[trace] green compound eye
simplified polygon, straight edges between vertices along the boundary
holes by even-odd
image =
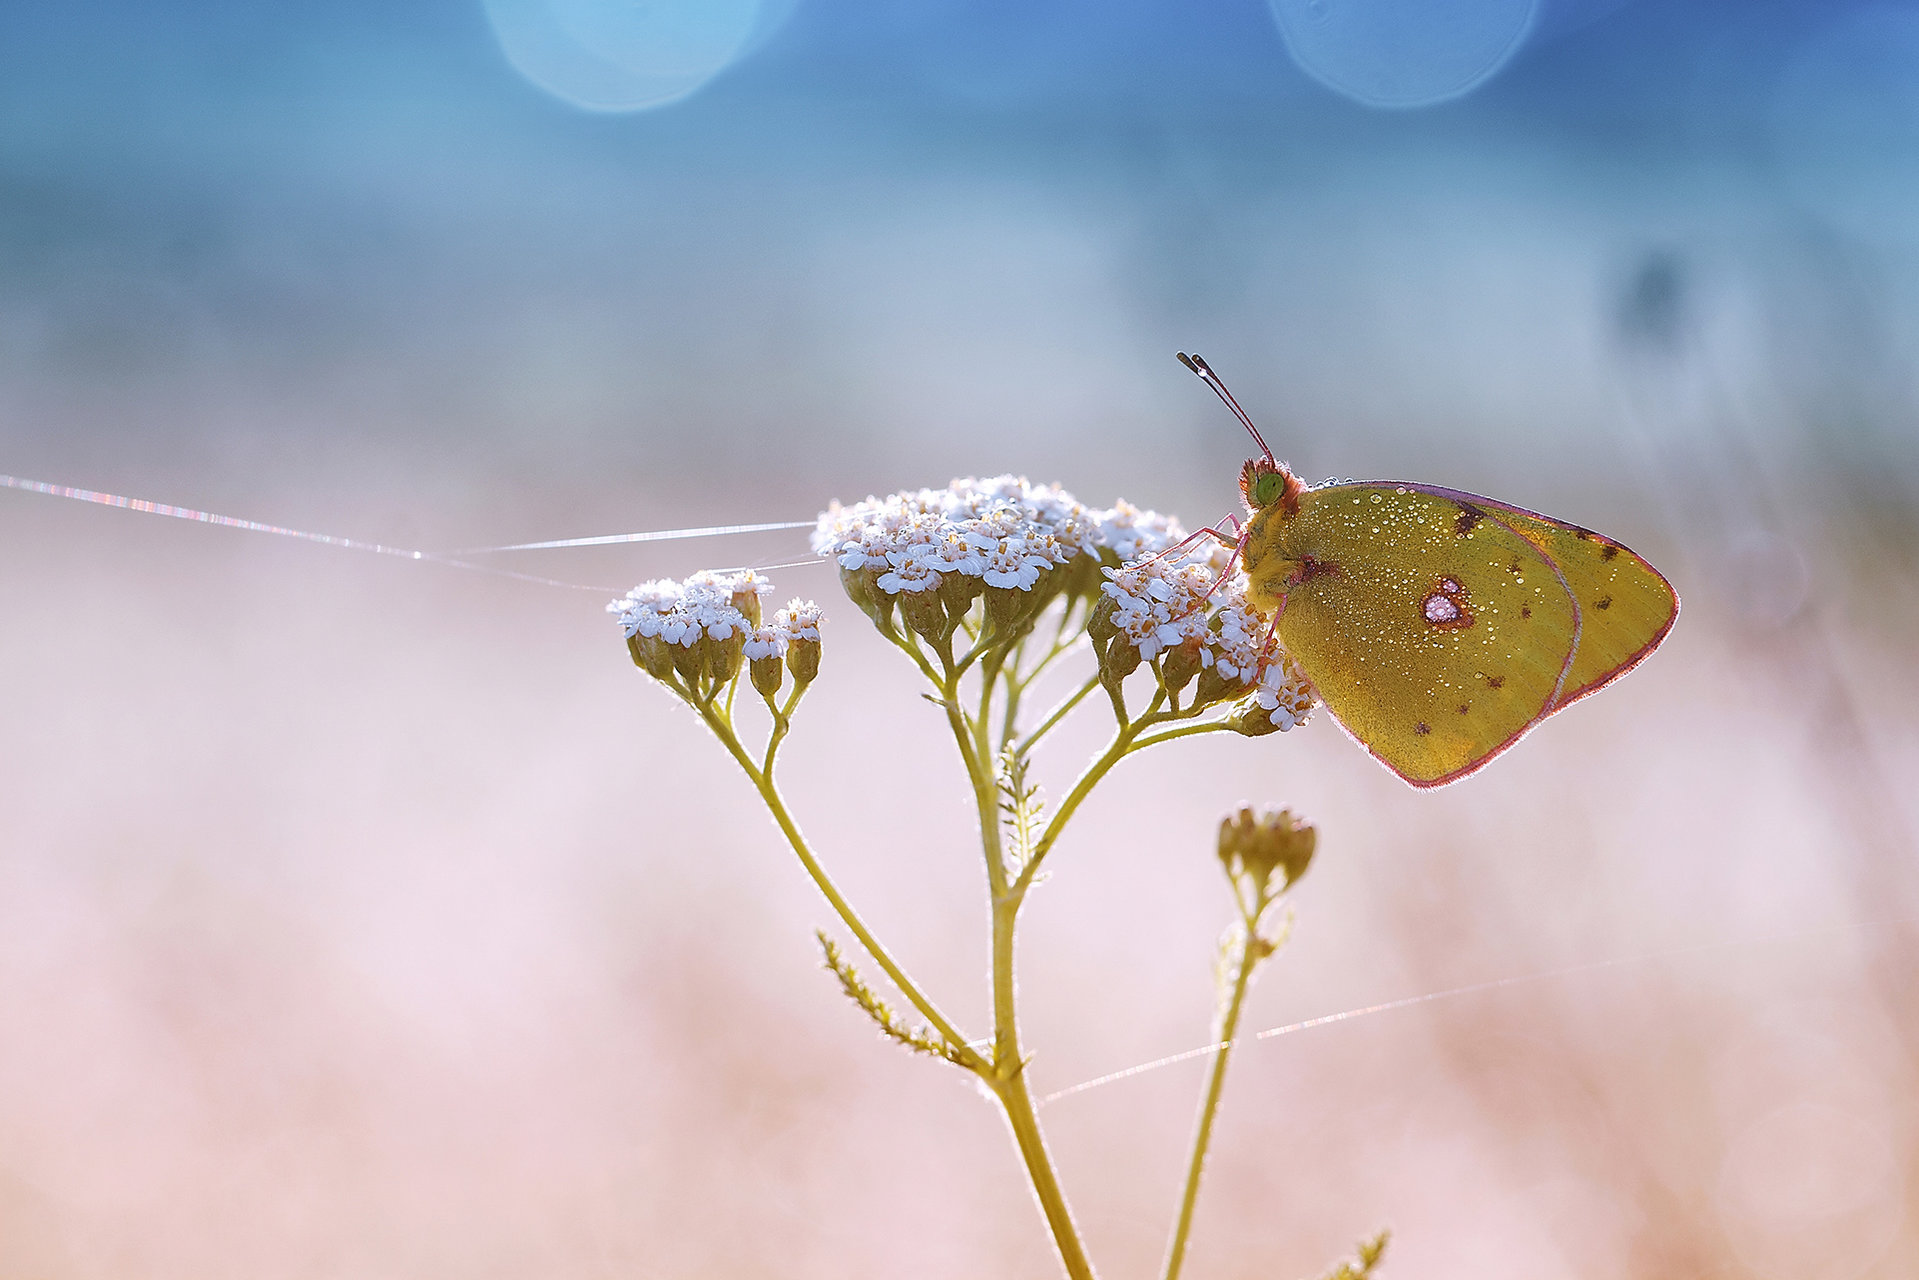
[[[1253,506],[1263,508],[1279,500],[1285,488],[1285,477],[1280,473],[1268,472],[1258,476],[1255,482],[1252,496]]]

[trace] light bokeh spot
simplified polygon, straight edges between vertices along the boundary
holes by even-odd
[[[1467,94],[1499,71],[1525,42],[1533,27],[1539,0],[1462,0],[1436,5],[1428,0],[1267,0],[1293,60],[1310,75],[1341,94],[1371,107],[1410,108],[1436,104]]]
[[[666,105],[689,96],[730,65],[790,6],[758,0],[483,0],[490,21],[508,61],[532,83],[561,99],[586,110],[609,112],[635,111]]]

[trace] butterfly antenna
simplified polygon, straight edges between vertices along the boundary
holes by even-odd
[[[1255,440],[1267,460],[1274,461],[1274,455],[1250,418],[1225,386],[1223,382],[1202,357],[1178,351],[1177,358],[1188,368],[1204,380],[1234,414]]]

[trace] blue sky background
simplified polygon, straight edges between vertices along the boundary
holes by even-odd
[[[1667,270],[1666,343],[1747,390],[1751,428],[1883,477],[1888,456],[1907,474],[1918,271],[1910,210],[1919,155],[1919,8],[1846,3],[1642,3],[1494,0],[1449,9],[1517,48],[1483,83],[1436,105],[1386,111],[1359,103],[1303,71],[1265,4],[799,4],[690,95],[647,111],[587,112],[520,75],[477,1],[410,5],[82,4],[17,8],[0,53],[0,400],[15,467],[137,479],[136,464],[246,489],[289,467],[428,468],[444,443],[547,479],[667,465],[699,490],[739,484],[758,458],[869,488],[1008,466],[1111,487],[1164,471],[1125,462],[1170,450],[1191,458],[1164,502],[1196,500],[1244,448],[1169,357],[1176,346],[1205,350],[1309,474],[1410,473],[1488,488],[1524,470],[1514,445],[1547,440],[1587,468],[1620,447],[1622,323],[1641,272]],[[1447,75],[1441,30],[1391,45],[1392,5],[1277,0],[1295,21],[1357,13],[1343,43],[1305,53],[1361,89]]]

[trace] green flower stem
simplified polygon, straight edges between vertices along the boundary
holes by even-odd
[[[1048,823],[1011,891],[1016,896],[1022,896],[1033,880],[1041,863],[1056,841],[1066,823],[1091,791],[1117,763],[1133,750],[1183,735],[1177,730],[1139,740],[1138,735],[1146,729],[1170,718],[1161,714],[1167,695],[1162,688],[1139,718],[1122,725],[1104,753],[1092,762],[1077,780]],[[1188,726],[1183,732],[1197,732],[1208,726]]]
[[[764,699],[773,718],[773,725],[760,769],[761,774],[770,778],[778,749],[790,730],[792,712],[804,691],[804,687],[796,684],[782,705],[776,704],[771,696]]]
[[[1040,865],[1076,809],[1097,784],[1127,753],[1132,745],[1135,726],[1127,725],[1119,730],[1105,752],[1088,765],[1048,822],[1010,892],[1016,897],[1022,897],[1032,882]]]
[[[952,731],[975,792],[989,891],[992,925],[991,974],[994,1027],[991,1066],[979,1073],[1000,1103],[1062,1263],[1071,1280],[1094,1280],[1095,1275],[1049,1155],[1026,1082],[1019,1041],[1014,936],[1022,895],[1009,894],[999,821],[997,783],[990,765],[988,725],[997,666],[981,671],[984,683],[978,719],[972,721],[961,708],[958,685],[964,668],[956,663],[939,684]]]
[[[813,882],[855,937],[885,972],[887,977],[954,1050],[963,1065],[985,1077],[992,1068],[968,1043],[966,1038],[904,972],[847,901],[815,857],[790,814],[771,775],[760,770],[743,748],[729,721],[717,714],[709,704],[695,707],[750,778]]]
[[[921,651],[916,634],[908,630],[903,634],[897,631],[886,631],[887,636],[899,648],[910,657],[926,678],[935,685],[941,684],[941,678]]]
[[[1244,998],[1253,972],[1261,959],[1255,918],[1243,916],[1235,979],[1218,1038],[1220,1046],[1213,1059],[1197,1123],[1181,1205],[1164,1264],[1163,1280],[1177,1280],[1187,1247],[1203,1171]]]
[[[991,742],[991,702],[1000,676],[1006,669],[1000,656],[990,654],[981,666],[980,681],[981,685],[978,714],[972,725],[975,742],[975,754],[982,763],[992,762],[995,757]],[[1011,712],[1011,703],[1016,700],[1016,692],[1009,689],[1009,716]],[[1010,673],[1007,684],[1011,684]]]
[[[1016,898],[996,897],[993,909],[993,992],[996,1036],[995,1051],[995,1074],[989,1081],[1005,1115],[1064,1267],[1071,1280],[1095,1280],[1095,1272],[1083,1246],[1045,1143],[1025,1078],[1024,1062],[1019,1059],[1014,972],[1014,930],[1020,903]]]
[[[1223,720],[1216,719],[1201,723],[1184,725],[1177,728],[1140,738],[1134,745],[1138,751],[1154,745],[1197,734],[1229,730],[1231,726]]]
[[[1065,698],[1053,709],[1039,726],[1019,742],[1015,752],[1022,756],[1030,752],[1033,746],[1047,733],[1059,723],[1085,698],[1099,686],[1099,679],[1096,673],[1077,690]]]
[[[1019,676],[1016,657],[1015,664],[1005,674],[1006,695],[999,738],[999,749],[1003,751],[1015,740],[1017,719],[1023,695],[1031,676],[1023,680]]]

